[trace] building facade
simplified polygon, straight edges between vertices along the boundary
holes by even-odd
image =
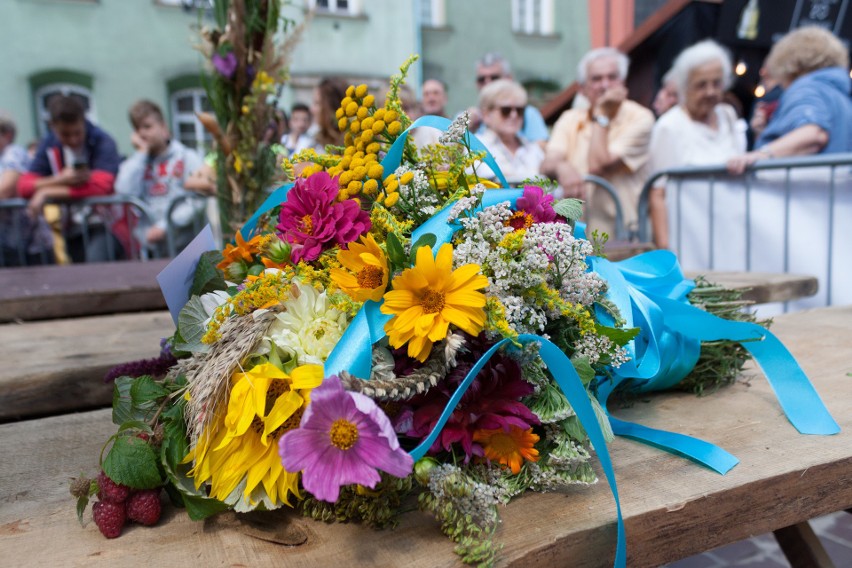
[[[291,81],[282,89],[279,105],[286,109],[295,101],[309,102],[313,85],[323,76],[334,75],[380,87],[410,54],[421,53],[421,60],[410,69],[408,83],[417,92],[423,78],[441,78],[449,87],[449,112],[458,111],[477,102],[474,61],[487,51],[498,51],[512,63],[515,77],[529,88],[532,102],[540,102],[572,82],[576,62],[590,44],[587,0],[295,0],[282,14],[301,23],[308,8],[314,11],[292,56]],[[207,106],[202,84],[203,57],[194,49],[198,27],[206,21],[197,11],[183,9],[184,0],[3,0],[0,34],[5,48],[0,85],[0,111],[11,116],[18,125],[17,143],[27,144],[46,133],[45,110],[51,96],[60,92],[79,97],[88,109],[90,118],[113,135],[124,153],[132,152],[127,108],[139,98],[148,98],[163,106],[174,134],[188,145],[203,147],[206,137],[194,114]]]

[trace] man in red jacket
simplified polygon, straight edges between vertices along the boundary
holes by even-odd
[[[110,136],[85,118],[85,110],[80,102],[73,97],[60,95],[54,98],[49,105],[51,133],[40,143],[28,172],[23,174],[18,180],[17,191],[20,196],[29,200],[29,211],[33,216],[41,214],[45,201],[50,198],[75,199],[98,195],[107,195],[113,193],[113,186],[120,159],[115,142]],[[88,261],[108,261],[108,246],[106,241],[113,238],[104,226],[92,228],[85,256]],[[76,262],[83,260],[83,250],[73,242],[69,242],[69,251]],[[73,233],[70,241],[75,240]]]

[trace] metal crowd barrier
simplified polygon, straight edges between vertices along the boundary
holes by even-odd
[[[666,185],[669,226],[669,243],[687,270],[727,270],[810,274],[818,277],[821,286],[816,299],[800,300],[798,308],[852,302],[848,280],[852,275],[852,152],[758,161],[742,176],[729,176],[724,165],[701,167],[682,167],[654,173],[645,183],[638,205],[639,240],[649,243],[652,239],[649,215],[649,193],[654,186]]]
[[[615,233],[614,238],[618,241],[625,241],[632,240],[632,236],[626,227],[624,220],[623,206],[617,192],[610,182],[603,178],[595,175],[585,175],[584,181],[592,184],[598,189],[605,191],[614,202],[615,210]]]
[[[135,197],[115,194],[106,196],[97,196],[76,200],[53,200],[46,203],[60,207],[59,231],[66,242],[72,238],[82,239],[83,250],[87,250],[96,231],[106,230],[104,242],[108,262],[122,259],[135,260],[146,260],[163,256],[175,256],[188,241],[187,234],[191,230],[190,238],[202,230],[207,221],[204,208],[207,198],[196,194],[187,194],[174,198],[168,207],[167,239],[164,247],[151,247],[140,241],[135,229],[140,225],[150,225],[151,214],[146,203]],[[53,242],[33,253],[27,239],[21,236],[27,213],[27,200],[20,198],[0,200],[0,231],[11,232],[10,238],[15,246],[6,246],[6,241],[0,241],[0,267],[31,264],[47,264],[53,261]],[[182,204],[189,202],[194,211],[189,225],[180,226],[173,221],[173,212]]]

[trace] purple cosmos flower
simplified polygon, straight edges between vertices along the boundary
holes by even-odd
[[[292,245],[291,259],[295,263],[316,260],[323,250],[336,244],[340,245],[352,242],[371,228],[370,215],[361,209],[357,202],[349,199],[340,202],[336,200],[339,190],[338,180],[325,172],[318,172],[306,179],[298,178],[281,209],[277,229],[279,237]]]
[[[544,194],[542,187],[526,185],[523,194],[517,201],[517,209],[531,215],[534,222],[558,222],[557,215],[552,206],[554,199],[553,195],[548,194]]]
[[[333,375],[311,392],[311,401],[304,413],[299,428],[286,433],[279,441],[279,450],[284,468],[290,472],[302,471],[303,487],[317,499],[332,502],[338,499],[340,486],[357,483],[373,489],[381,479],[378,469],[400,478],[409,475],[413,468],[413,458],[401,448],[389,420],[370,397],[344,390],[338,377]]]
[[[211,58],[212,63],[217,72],[228,79],[232,79],[237,67],[237,60],[236,55],[230,51],[223,56],[218,53],[214,53]]]

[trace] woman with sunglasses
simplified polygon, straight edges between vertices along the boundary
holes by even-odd
[[[492,154],[510,185],[518,185],[525,179],[539,176],[539,168],[545,154],[539,145],[524,138],[520,135],[524,119],[524,112],[527,102],[526,90],[518,83],[509,79],[500,79],[487,84],[480,93],[479,106],[482,110],[485,129],[477,135]],[[482,177],[491,179],[495,177],[490,168],[484,165],[477,167],[477,174]]]

